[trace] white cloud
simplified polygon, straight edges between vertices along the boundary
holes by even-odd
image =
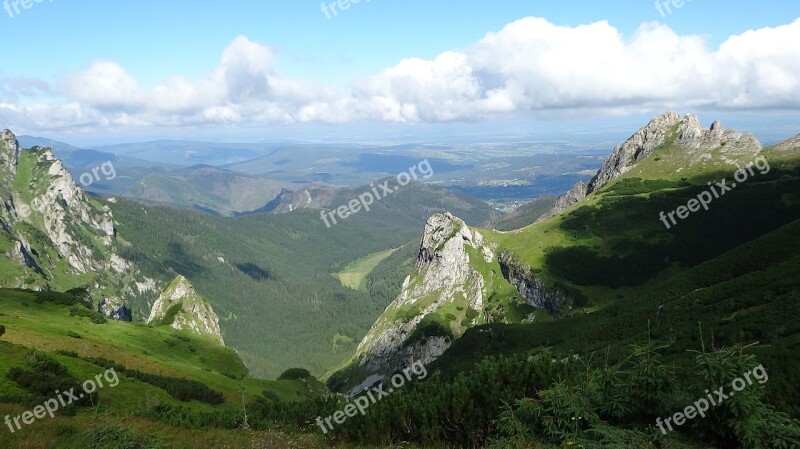
[[[346,89],[316,85],[280,75],[274,50],[240,35],[222,53],[219,66],[195,83],[177,75],[152,88],[143,86],[114,61],[97,61],[84,71],[65,74],[53,89],[39,80],[0,80],[0,120],[23,129],[172,126],[257,126],[277,123],[310,122],[346,123],[355,121],[418,122],[471,121],[529,112],[598,114],[651,111],[660,112],[667,108],[776,109],[800,109],[800,19],[780,27],[751,30],[726,40],[718,49],[710,49],[703,36],[680,36],[667,26],[654,22],[641,25],[634,35],[627,38],[605,21],[575,27],[559,26],[540,18],[523,18],[459,51],[447,51],[432,60],[409,58],[373,76],[359,79]],[[44,94],[54,95],[53,101],[39,104],[22,104],[20,98],[35,98]]]

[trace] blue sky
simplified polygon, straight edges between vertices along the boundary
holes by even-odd
[[[739,68],[746,78],[758,66],[769,67],[773,62],[753,55],[755,45],[787,46],[786,39],[796,36],[798,24],[779,33],[764,32],[742,44],[743,56],[731,51],[716,53],[724,42],[747,31],[791,25],[800,15],[800,2],[787,0],[753,2],[694,0],[662,16],[651,1],[480,1],[362,0],[328,20],[318,0],[255,1],[110,1],[44,0],[18,12],[0,11],[0,24],[4,61],[0,69],[0,121],[28,132],[61,135],[76,133],[84,136],[187,133],[193,130],[247,130],[295,124],[352,127],[368,122],[403,123],[491,122],[528,114],[537,117],[631,116],[669,107],[720,108],[723,112],[764,111],[792,117],[800,102],[780,92],[797,84],[798,65],[782,61],[773,74],[763,74],[750,85],[738,84],[696,103],[676,94],[680,86],[635,102],[653,87],[639,86],[628,94],[603,83],[574,94],[554,80],[580,69],[580,60],[570,62],[539,84],[549,89],[538,93],[518,81],[546,72],[553,56],[543,55],[547,48],[568,42],[561,51],[565,60],[587,58],[578,47],[607,39],[607,47],[614,47],[613,33],[619,33],[621,43],[631,43],[647,24],[649,36],[627,50],[631,55],[611,54],[608,61],[626,61],[638,56],[646,43],[655,53],[669,48],[692,54],[685,76],[722,76],[722,67],[704,67],[703,58],[713,53],[717,65],[751,58]],[[492,67],[492,52],[512,60],[529,58],[543,65],[528,72],[523,66]],[[424,103],[425,98],[463,82],[463,88],[436,100],[453,106],[451,110]],[[735,91],[762,91],[759,98],[775,96],[774,102],[742,97]],[[684,82],[677,72],[658,82],[660,86]],[[642,58],[651,75],[664,60]],[[494,43],[481,43],[488,33],[505,31]],[[215,97],[203,93],[224,83],[226,91]],[[608,26],[583,31],[581,26],[607,20]],[[672,32],[662,40],[673,42],[661,50],[656,43],[665,30]],[[541,18],[510,29],[509,24],[526,17]],[[600,60],[586,63],[586,70],[605,69]],[[572,82],[583,87],[594,81],[577,77]],[[181,106],[172,107],[165,92],[172,93]],[[405,58],[419,58],[418,64],[400,64]],[[560,98],[548,96],[547,91],[563,91]],[[599,92],[614,92],[603,99]],[[554,44],[546,40],[551,30]],[[473,78],[463,79],[465,69]],[[168,82],[178,76],[182,83]]]

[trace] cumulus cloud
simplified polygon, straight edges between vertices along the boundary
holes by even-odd
[[[311,122],[341,123],[370,120],[390,122],[436,122],[484,120],[511,114],[541,111],[593,113],[659,111],[669,108],[713,107],[723,109],[800,109],[800,19],[783,26],[753,30],[729,38],[715,50],[700,36],[681,36],[662,23],[645,23],[629,38],[605,21],[573,27],[555,25],[540,17],[519,19],[462,50],[444,52],[432,60],[409,58],[372,76],[358,79],[344,88],[317,85],[281,76],[274,50],[240,35],[222,53],[219,65],[205,77],[193,83],[177,75],[154,87],[143,86],[114,61],[96,61],[84,71],[65,74],[55,87],[33,79],[0,81],[0,120],[23,127],[67,128],[173,126],[256,126],[278,123]],[[54,96],[55,100],[41,104],[22,103],[20,99],[45,94]]]

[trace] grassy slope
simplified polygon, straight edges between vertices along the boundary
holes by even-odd
[[[590,298],[589,307],[572,310],[570,318],[547,323],[505,326],[493,324],[468,331],[436,364],[447,373],[454,373],[468,368],[483,356],[498,353],[512,354],[542,346],[583,353],[605,349],[618,354],[627,344],[647,338],[648,321],[653,327],[653,336],[672,346],[668,350],[681,360],[688,349],[699,349],[698,323],[702,323],[707,344],[728,345],[758,341],[765,343],[758,353],[778,379],[769,385],[772,400],[798,416],[800,408],[784,399],[800,395],[800,378],[786,361],[800,349],[800,328],[784,318],[796,314],[800,288],[800,248],[797,243],[800,232],[800,177],[796,155],[764,150],[773,170],[767,175],[758,174],[711,204],[709,211],[700,210],[667,231],[657,215],[685,203],[705,188],[708,179],[733,178],[733,171],[697,166],[674,176],[661,174],[675,171],[653,169],[653,165],[670,162],[664,156],[674,149],[664,146],[643,164],[559,216],[545,222],[511,233],[483,232],[485,236],[539,271],[548,283],[566,285]],[[566,258],[554,258],[555,248],[567,249]],[[637,181],[636,177],[648,177],[655,181]],[[613,277],[620,285],[607,285]]]
[[[371,254],[348,264],[345,269],[336,274],[343,286],[356,290],[365,290],[365,285],[366,279],[370,272],[381,262],[398,250],[395,248]]]
[[[57,350],[73,351],[84,357],[102,357],[139,371],[198,381],[226,395],[226,402],[216,407],[195,401],[184,403],[171,398],[164,390],[121,374],[119,385],[114,388],[107,387],[99,391],[102,408],[111,410],[114,417],[143,412],[147,402],[187,406],[194,411],[209,411],[221,408],[240,410],[243,387],[246,401],[251,402],[265,391],[270,391],[282,400],[292,401],[315,397],[325,392],[320,383],[289,380],[269,381],[249,377],[243,364],[233,350],[218,345],[211,339],[173,330],[168,327],[156,327],[112,321],[104,324],[92,324],[89,319],[69,315],[68,307],[46,302],[41,304],[35,303],[36,293],[14,290],[0,290],[0,321],[8,330],[0,340],[0,395],[13,395],[25,393],[17,385],[6,378],[5,374],[11,367],[23,365],[31,349],[48,352],[69,369],[70,374],[81,381],[93,378],[106,370],[86,361],[52,353]],[[85,411],[72,418],[59,416],[54,419],[42,419],[11,436],[5,427],[0,432],[0,447],[52,447],[57,440],[66,445],[73,434],[92,425],[90,412]],[[237,435],[233,432],[204,430],[193,436],[188,432],[129,416],[127,421],[165,436],[179,447],[200,447],[189,442],[209,438],[232,444],[263,438],[263,434]],[[28,408],[17,405],[0,403],[0,415],[19,415]],[[67,337],[69,331],[79,334],[81,338]],[[272,440],[281,440],[282,436],[274,434]],[[302,437],[310,446],[317,443]],[[55,436],[60,432],[67,432],[66,439],[64,435]],[[276,447],[290,447],[288,443]],[[224,447],[210,445],[202,447]]]

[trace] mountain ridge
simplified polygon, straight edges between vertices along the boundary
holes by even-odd
[[[542,250],[535,260],[507,246],[519,233],[536,227],[547,226],[546,233],[558,226],[565,213],[581,206],[587,197],[595,197],[610,189],[621,179],[635,180],[643,174],[643,162],[663,164],[659,170],[644,173],[645,179],[678,178],[685,184],[688,176],[711,177],[714,170],[745,165],[764,149],[753,135],[724,129],[720,122],[714,122],[710,128],[703,128],[695,115],[680,116],[676,113],[667,113],[653,119],[623,143],[616,146],[601,168],[588,184],[578,183],[568,192],[560,197],[553,209],[523,230],[507,232],[469,231],[484,235],[489,248],[493,248],[494,268],[484,267],[482,280],[492,279],[496,281],[492,289],[484,289],[483,296],[489,298],[508,297],[501,311],[508,312],[514,304],[528,306],[540,311],[547,311],[547,317],[554,318],[571,315],[585,309],[589,300],[581,288],[572,281],[553,274],[551,267],[542,261],[553,259],[544,250],[557,242],[542,234]],[[402,322],[394,327],[395,340],[401,340],[400,344],[387,345],[374,339],[372,330],[360,344],[356,368],[355,361],[330,378],[328,385],[335,389],[350,388],[363,378],[396,368],[396,363],[378,363],[370,359],[371,345],[380,356],[379,360],[392,360],[393,354],[387,348],[402,346],[402,340],[418,334],[419,326],[429,311],[424,309],[403,318],[414,327]],[[458,320],[435,317],[433,323],[445,329],[439,331],[437,350],[422,354],[426,360],[432,361],[443,354],[463,331],[451,332]],[[528,313],[524,318],[503,313],[500,322],[517,323],[540,321],[547,318],[540,313]],[[392,318],[389,308],[372,328],[384,328]],[[795,137],[775,146],[790,151],[792,143],[800,140]],[[422,257],[424,242],[432,238],[431,230],[426,226],[420,253]],[[476,258],[472,258],[465,271],[476,267]],[[489,317],[485,308],[477,311],[481,317]],[[435,304],[443,298],[428,298]],[[489,318],[474,324],[490,323]],[[445,280],[447,273],[440,272],[440,277]],[[451,291],[448,300],[454,300]],[[450,340],[441,336],[446,333]],[[630,269],[639,269],[635,264]],[[482,287],[491,283],[483,282]]]

